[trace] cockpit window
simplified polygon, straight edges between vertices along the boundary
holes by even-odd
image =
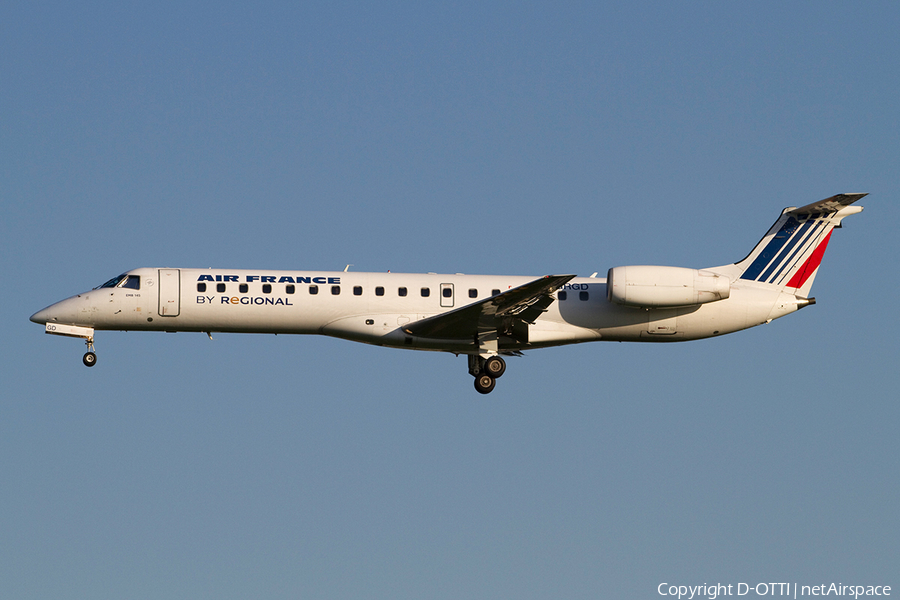
[[[114,278],[99,286],[99,288],[113,288],[118,286],[122,281],[128,277],[127,274],[123,274]]]
[[[114,288],[118,287],[139,290],[140,288],[140,276],[134,275],[122,274],[108,281],[97,288]]]

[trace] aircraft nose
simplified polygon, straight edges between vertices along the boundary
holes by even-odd
[[[50,312],[48,307],[37,312],[33,314],[30,318],[32,322],[40,324],[45,324],[50,318]]]
[[[76,325],[86,325],[91,323],[89,314],[85,312],[92,307],[87,302],[88,296],[77,295],[53,304],[33,314],[30,318],[31,321],[40,324],[45,324],[49,322]]]

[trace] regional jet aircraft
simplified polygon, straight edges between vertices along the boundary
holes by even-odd
[[[141,268],[125,272],[96,288],[61,301],[35,313],[30,320],[45,325],[46,333],[86,339],[85,366],[95,366],[94,333],[99,330],[211,332],[317,334],[388,347],[466,354],[477,392],[488,394],[507,367],[503,356],[517,356],[526,350],[591,341],[675,342],[718,336],[766,323],[815,303],[809,293],[832,232],[845,217],[864,210],[852,204],[867,194],[841,194],[802,207],[786,209],[746,258],[734,264],[701,269],[660,266],[621,266],[608,269],[607,278],[548,275],[543,277],[213,269]]]

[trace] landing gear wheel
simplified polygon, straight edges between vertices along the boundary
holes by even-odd
[[[481,374],[476,376],[474,381],[475,389],[482,394],[488,394],[495,388],[496,379],[486,374]]]
[[[91,367],[95,365],[97,361],[96,355],[94,351],[93,341],[93,337],[88,337],[85,341],[87,351],[83,357],[83,364],[88,367]]]
[[[504,359],[498,356],[492,356],[484,362],[483,371],[495,379],[500,377],[504,374],[506,367]]]

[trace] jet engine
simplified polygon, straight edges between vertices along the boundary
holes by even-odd
[[[730,280],[726,277],[707,271],[676,267],[654,266],[622,266],[609,269],[607,279],[607,290],[608,300],[612,303],[626,306],[644,308],[666,308],[692,306],[728,298],[730,294]]]

